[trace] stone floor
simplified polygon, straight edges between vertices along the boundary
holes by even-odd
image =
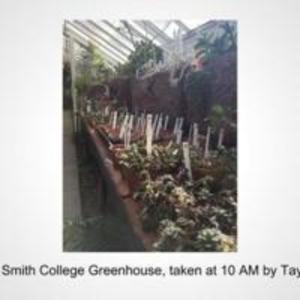
[[[78,168],[76,152],[76,147],[74,139],[72,117],[71,111],[64,111],[63,116],[63,200],[63,212],[64,220],[74,220],[79,218],[81,214],[80,191],[79,187]]]
[[[102,191],[104,182],[98,179],[102,178],[95,159],[82,150],[82,147],[75,148],[75,143],[73,139],[73,131],[71,115],[70,111],[65,111],[64,116],[64,219],[63,244],[63,250],[67,252],[135,252],[144,251],[140,241],[137,241],[127,223],[113,210],[102,209],[101,206],[103,196]],[[114,194],[110,188],[106,186],[107,190],[107,201],[115,202]],[[80,145],[82,142],[80,134],[77,139]]]

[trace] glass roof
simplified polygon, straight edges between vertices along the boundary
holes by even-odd
[[[141,41],[151,41],[162,48],[166,52],[170,52],[168,45],[171,45],[179,34],[183,36],[200,25],[205,23],[198,20],[158,20],[154,21],[144,20],[72,20],[68,21],[65,21],[64,30],[64,34],[67,39],[72,37],[75,42],[82,47],[86,47],[90,43],[97,47],[110,66],[116,66],[117,64],[126,62],[129,55],[134,49],[134,43]]]

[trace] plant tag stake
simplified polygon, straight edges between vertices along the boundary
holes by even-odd
[[[178,129],[176,130],[181,130],[183,125],[184,118],[182,116],[179,120]]]
[[[146,147],[147,155],[150,156],[151,156],[152,152],[152,137],[153,133],[152,124],[152,115],[150,114],[147,115],[146,132]]]
[[[176,134],[176,144],[180,144],[182,139],[182,130],[179,129]]]
[[[189,150],[189,146],[188,142],[184,142],[182,143],[183,151],[184,163],[185,167],[188,171],[188,175],[191,181],[192,179],[192,175],[191,164]]]
[[[141,126],[141,117],[138,117],[137,120],[136,127],[136,131],[138,131]]]
[[[128,149],[130,145],[131,139],[131,130],[129,124],[128,126],[127,124],[125,133],[126,139],[126,149]]]
[[[160,115],[156,114],[154,118],[153,125],[153,131],[155,131],[157,125],[158,117]]]
[[[210,139],[211,131],[211,127],[208,127],[207,130],[206,139],[205,146],[204,157],[205,159],[209,157],[209,147]]]
[[[164,128],[163,126],[164,130],[167,130],[168,123],[169,119],[169,117],[167,114],[165,117],[164,124]]]
[[[115,129],[116,129],[117,121],[117,117],[118,113],[119,112],[115,111],[113,113],[113,119],[112,128]]]
[[[143,134],[145,130],[145,115],[143,112],[141,115],[141,130]]]
[[[112,127],[113,119],[113,113],[110,113],[109,116],[108,120],[109,118],[108,122],[108,125],[111,125]]]
[[[128,124],[128,128],[130,132],[133,128],[134,116],[133,114],[131,115],[130,116]]]
[[[157,126],[155,134],[155,138],[158,139],[159,138],[159,134],[162,126],[162,115],[160,115]]]
[[[91,105],[89,100],[86,107],[87,111],[87,113],[90,113],[91,111]]]
[[[224,129],[222,127],[219,132],[218,142],[217,147],[219,148],[223,146],[224,133]]]
[[[125,124],[124,129],[123,140],[124,144],[124,148],[127,149],[127,124]]]
[[[104,115],[107,116],[109,113],[109,106],[106,106],[104,111]]]
[[[173,133],[175,136],[178,128],[178,123],[179,119],[176,117],[174,128]]]
[[[199,148],[199,132],[198,125],[199,124],[195,123],[193,125],[193,144],[192,142],[193,146],[195,146],[197,148]]]
[[[127,113],[126,114],[122,124],[120,131],[119,138],[122,139],[124,135],[125,131],[125,126],[127,125],[128,119],[129,117]]]

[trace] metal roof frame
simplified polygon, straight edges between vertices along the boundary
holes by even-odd
[[[98,40],[98,42],[110,51],[112,49],[115,56],[119,58],[121,60],[126,61],[127,59],[128,53],[127,55],[124,51],[117,47],[112,44],[111,42],[104,38],[103,37],[102,35],[98,33],[82,22],[75,20],[75,21],[71,23],[78,26],[76,27],[82,28],[83,31],[87,32],[87,35],[89,35],[93,37],[94,39]],[[105,45],[102,44],[105,43]]]
[[[190,31],[190,28],[185,24],[181,21],[179,20],[174,20],[173,22],[177,24],[180,28],[187,32]]]
[[[156,38],[157,37],[152,34],[154,33],[150,33],[152,38],[147,37],[146,35],[142,33],[132,25],[130,23],[126,22],[129,28],[140,37],[141,37],[143,41],[150,42],[155,42],[152,40]],[[169,53],[170,52],[169,49],[165,48],[162,43],[158,43],[158,46],[156,43],[156,45],[165,51]],[[121,21],[122,23],[123,25],[125,21]],[[138,25],[137,25],[138,28],[142,27]]]
[[[80,34],[85,36],[92,42],[102,51],[106,53],[112,57],[118,62],[120,63],[124,63],[126,60],[122,57],[121,57],[110,49],[110,48],[105,45],[104,45],[96,38],[90,33],[85,30],[85,29],[78,25],[68,21],[68,23],[67,25],[79,32],[80,32]]]
[[[105,51],[99,46],[98,42],[91,39],[89,39],[91,38],[80,31],[79,31],[85,38],[85,39],[78,34],[72,27],[68,27],[67,26],[66,31],[71,31],[71,33],[79,44],[81,44],[81,47],[84,43],[85,44],[87,45],[85,47],[87,48],[89,43],[96,47],[101,53],[104,57],[104,59],[109,60],[111,64],[117,65],[121,63],[121,62]],[[72,23],[71,24],[72,26]]]
[[[174,30],[178,29],[183,32],[182,39],[183,41],[199,31],[199,27],[204,31],[208,28],[214,26],[215,21],[210,21],[196,27],[192,24],[193,29],[186,25],[185,22],[176,19],[172,20],[160,20],[156,21],[144,20],[115,20],[117,21],[101,20],[97,21],[91,20],[80,20],[74,19],[65,21],[64,36],[70,36],[74,37],[75,42],[87,50],[89,43],[95,46],[101,53],[105,61],[111,66],[116,66],[127,62],[128,57],[135,49],[135,41],[139,41],[152,42],[159,47],[166,53],[172,53],[172,45],[176,42],[170,31],[174,28]]]
[[[65,38],[69,39],[73,38],[74,43],[78,44],[81,47],[86,50],[88,50],[88,43],[90,42],[84,41],[83,41],[75,34],[71,32],[65,31],[64,34]],[[114,70],[118,63],[119,62],[112,61],[112,59],[108,57],[105,53],[101,52],[101,55],[102,53],[104,59],[104,63],[109,67]],[[100,48],[99,51],[101,51]]]
[[[153,23],[149,21],[145,20],[137,20],[133,22],[148,32],[153,36],[151,37],[160,38],[161,42],[163,43],[167,43],[172,41],[172,40],[165,32],[160,29]]]
[[[149,38],[144,34],[137,29],[128,22],[124,20],[121,20],[120,22],[133,33],[144,41],[146,42],[150,42],[152,40]]]
[[[106,25],[112,29],[117,33],[118,33],[118,35],[126,40],[134,46],[134,44],[130,38],[126,35],[122,34],[112,23],[106,20],[101,21]],[[120,22],[122,22],[121,20]]]
[[[133,52],[134,49],[130,48],[123,42],[119,39],[114,36],[106,30],[99,24],[91,20],[86,21],[98,30],[105,34],[105,35],[109,37],[114,41],[121,47],[125,49],[130,53]]]

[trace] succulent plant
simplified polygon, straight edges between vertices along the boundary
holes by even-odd
[[[182,251],[184,248],[185,235],[185,231],[174,222],[170,220],[166,219],[161,222],[160,227],[160,237],[158,241],[153,245],[154,250],[165,251]]]
[[[134,188],[134,199],[141,204],[140,216],[142,221],[144,230],[156,233],[159,237],[154,245],[154,250],[167,251],[234,251],[236,246],[237,204],[236,175],[237,168],[236,159],[236,150],[219,147],[216,151],[211,151],[208,159],[203,158],[203,150],[190,146],[190,155],[193,178],[190,177],[183,163],[182,147],[171,142],[167,145],[159,144],[153,144],[151,157],[147,155],[144,140],[140,140],[126,149],[122,148],[114,152],[120,165],[134,172],[139,180],[138,186]],[[91,112],[89,117],[97,123],[107,122],[108,120],[103,111]],[[120,122],[125,114],[119,113]]]
[[[202,230],[198,232],[197,237],[194,244],[196,249],[199,251],[209,252],[220,251],[226,252],[235,250],[235,243],[233,238],[229,236],[225,235],[220,231],[218,229],[212,228],[208,228]]]

